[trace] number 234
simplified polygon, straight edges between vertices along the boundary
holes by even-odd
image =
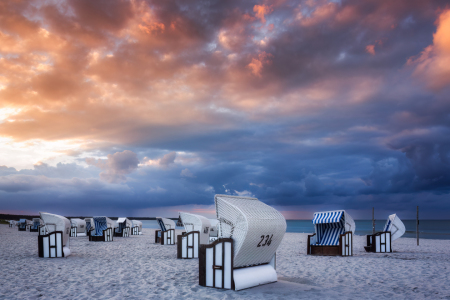
[[[273,233],[269,238],[269,235],[262,235],[261,238],[260,242],[258,243],[257,247],[266,246],[270,246],[270,245],[272,241]],[[264,242],[262,245],[261,243],[264,241]]]

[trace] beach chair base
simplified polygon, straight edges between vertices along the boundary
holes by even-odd
[[[68,247],[63,247],[62,241],[63,237],[63,231],[58,231],[43,235],[38,235],[38,249],[39,257],[47,258],[51,258],[66,257],[70,255],[70,251]]]
[[[175,243],[175,229],[170,229],[166,231],[161,231],[161,235],[160,242],[161,245],[174,245]]]
[[[126,228],[122,228],[122,232],[115,232],[114,230],[114,237],[129,237],[130,235],[130,227],[124,227]]]
[[[387,253],[392,252],[392,245],[391,232],[387,231],[385,232],[379,232],[372,235],[367,235],[367,246],[364,247],[366,251],[366,252],[381,253]]]
[[[136,227],[133,227],[131,231],[131,235],[142,235],[142,232],[139,231],[139,226],[134,226]]]
[[[113,230],[112,228],[108,228],[104,230],[103,231],[103,235],[101,236],[93,236],[91,232],[89,236],[89,241],[98,242],[112,242],[113,240]]]
[[[311,240],[314,238],[315,234],[311,235],[308,235],[307,246],[307,254],[310,255],[334,256],[353,256],[353,236],[351,230],[340,235],[339,240],[339,245],[315,245]]]
[[[26,227],[24,228],[19,227],[18,230],[19,231],[26,231]]]
[[[36,229],[30,228],[30,232],[39,232],[39,230],[37,227]]]
[[[276,256],[273,257],[270,263],[255,266],[239,268],[233,268],[233,260],[234,254],[233,239],[229,238],[223,238],[215,241],[211,244],[205,245],[200,245],[199,254],[199,285],[209,287],[224,289],[241,290],[265,284],[272,283],[277,281],[277,275],[275,270],[276,266]]]
[[[190,231],[192,232],[182,234],[177,236],[177,258],[180,259],[189,259],[198,258],[198,254],[200,243],[200,232],[198,231]]]
[[[155,243],[156,243],[160,244],[161,230],[155,230]]]

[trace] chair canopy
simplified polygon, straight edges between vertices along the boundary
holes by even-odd
[[[200,215],[193,214],[185,212],[179,212],[179,216],[187,233],[193,231],[199,231],[200,233],[200,244],[208,244],[209,242],[209,230],[211,226],[211,225],[210,221],[206,218]]]
[[[77,233],[81,233],[85,232],[86,228],[86,221],[78,218],[73,218],[71,219],[70,219],[72,228],[73,227],[77,227]]]
[[[160,227],[161,231],[166,231],[169,229],[175,229],[175,223],[173,220],[165,218],[160,217],[156,217],[157,222]]]
[[[39,227],[39,226],[43,225],[43,221],[39,218],[33,218],[32,221],[32,227],[30,228],[34,229],[38,229]]]
[[[392,214],[391,216],[390,214],[386,223],[383,231],[390,231],[391,233],[391,241],[393,241],[399,238],[405,233],[406,229],[404,224],[403,223],[396,214]]]
[[[355,223],[352,217],[347,213],[343,210],[336,210],[338,211],[318,212],[314,213],[314,217],[312,222],[315,226],[316,240],[318,245],[324,245],[335,246],[339,244],[339,236],[345,232],[350,231],[354,234],[355,228]]]
[[[212,237],[216,237],[218,236],[219,226],[219,221],[216,219],[209,219],[210,223],[211,223],[210,232],[210,236]]]
[[[86,232],[88,232],[92,229],[95,229],[95,226],[93,218],[85,218],[84,220],[86,223]]]
[[[121,233],[123,229],[127,227],[131,228],[132,227],[132,223],[130,219],[123,217],[119,217],[117,221],[118,226],[115,230],[115,232]]]
[[[49,233],[56,231],[62,231],[63,235],[63,246],[66,246],[69,239],[71,226],[70,220],[62,216],[54,214],[42,212],[40,212],[40,218],[43,220],[45,228],[46,228],[46,232]]]
[[[107,217],[103,216],[95,216],[93,217],[94,225],[94,230],[91,234],[91,236],[102,236],[103,234],[103,230],[105,230],[108,228],[114,228],[116,222],[112,220]]]
[[[219,238],[232,238],[234,241],[234,268],[269,263],[275,254],[277,249],[281,242],[286,231],[286,221],[282,214],[273,208],[267,205],[255,198],[224,195],[215,195],[215,202],[217,218],[220,223]]]
[[[134,227],[138,226],[139,228],[139,232],[143,231],[142,230],[142,222],[137,220],[132,220],[132,227]]]

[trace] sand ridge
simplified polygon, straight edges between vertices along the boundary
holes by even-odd
[[[305,255],[307,234],[287,232],[277,252],[277,264],[278,282],[237,292],[198,286],[198,260],[176,260],[176,246],[162,246],[154,243],[154,229],[143,229],[144,235],[125,238],[114,238],[114,242],[89,242],[87,237],[70,238],[70,247],[72,255],[66,258],[50,259],[38,258],[37,233],[19,231],[6,225],[0,225],[0,299],[152,299],[334,299],[449,299],[450,240],[421,240],[421,245],[417,248],[415,239],[401,238],[393,243],[394,253],[387,254],[365,253],[363,247],[366,237],[354,236],[354,257],[322,257]]]

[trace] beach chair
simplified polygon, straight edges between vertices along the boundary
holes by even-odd
[[[216,219],[209,219],[209,220],[211,224],[209,236],[209,241],[210,243],[213,242],[218,239],[219,223],[220,222]]]
[[[183,212],[179,212],[179,220],[182,225],[185,229],[185,232],[181,235],[177,235],[177,258],[181,259],[182,258],[187,259],[198,258],[198,252],[200,244],[209,244],[209,230],[211,226],[210,221],[206,218],[202,216],[194,214]]]
[[[86,231],[86,221],[81,219],[76,218],[72,218],[71,220],[70,218],[71,224],[71,228],[70,237],[83,237],[87,236]]]
[[[89,237],[89,241],[102,241],[109,242],[113,241],[113,232],[116,225],[115,224],[116,222],[104,216],[96,216],[98,217],[93,217],[94,225],[94,229],[90,231]]]
[[[26,231],[28,227],[29,229],[32,224],[33,223],[29,220],[25,219],[20,219],[18,223],[18,231]]]
[[[382,232],[378,232],[371,235],[367,235],[367,246],[364,247],[367,252],[381,253],[392,252],[392,242],[397,239],[401,237],[405,232],[405,227],[403,223],[396,214],[389,215],[389,216]]]
[[[69,246],[69,242],[71,225],[70,221],[66,218],[59,215],[42,212],[40,212],[40,217],[43,221],[44,225],[40,227],[39,231],[38,242],[38,249],[39,257],[50,258],[65,257],[69,256],[71,252]]]
[[[9,227],[13,227],[17,226],[17,222],[14,220],[10,220],[9,223]]]
[[[160,230],[156,230],[155,233],[155,243],[159,243],[162,245],[174,245],[175,243],[175,223],[173,220],[165,218],[157,217],[156,219],[159,226],[160,226]]]
[[[39,218],[33,218],[32,221],[32,223],[30,227],[30,232],[39,232],[39,228],[43,225],[43,221]]]
[[[131,235],[142,235],[142,222],[137,220],[132,220],[132,226]]]
[[[307,254],[316,255],[343,256],[353,256],[353,234],[355,230],[355,223],[351,216],[343,210],[336,210],[338,211],[320,212],[314,213],[313,223],[315,227],[315,233],[312,235],[308,235],[307,248]]]
[[[118,218],[117,222],[116,222],[118,226],[114,231],[114,236],[117,237],[129,237],[130,235],[132,224],[132,223],[128,218],[120,217],[122,218]]]
[[[277,281],[276,266],[276,251],[281,242],[286,231],[286,221],[282,214],[273,208],[254,198],[225,195],[215,195],[216,216],[219,221],[219,228],[218,239],[210,244],[200,245],[199,258],[199,282],[200,286],[219,288],[239,290]]]

